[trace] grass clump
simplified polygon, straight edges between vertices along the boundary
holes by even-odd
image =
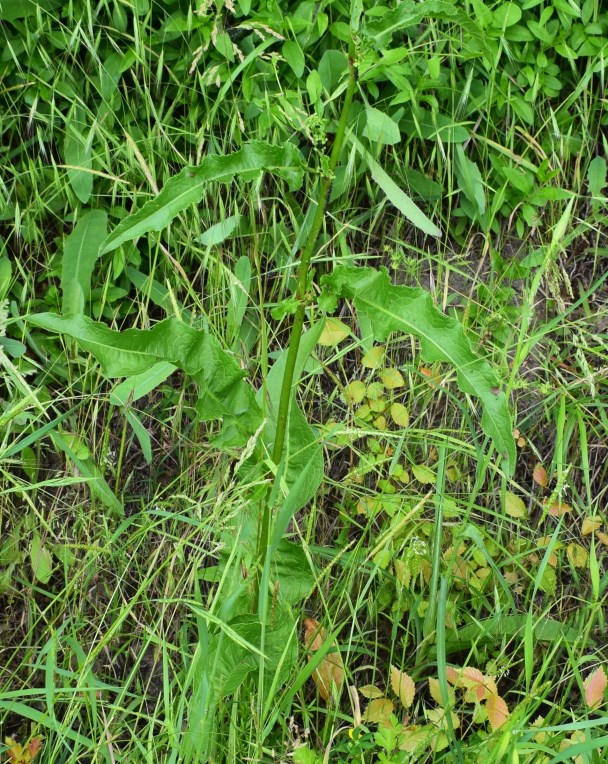
[[[6,1],[1,4],[0,359],[3,369],[0,418],[1,523],[0,530],[0,759],[15,762],[397,762],[600,762],[605,757],[606,645],[606,326],[606,105],[599,95],[608,40],[608,15],[597,0],[490,3],[227,3]]]

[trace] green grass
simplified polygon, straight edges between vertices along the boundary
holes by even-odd
[[[186,209],[165,229],[100,257],[85,312],[115,329],[147,328],[170,316],[208,332],[237,357],[257,390],[289,340],[291,316],[270,316],[294,292],[299,241],[306,238],[307,211],[317,192],[321,144],[312,145],[311,132],[335,132],[346,80],[319,65],[327,51],[345,51],[350,8],[330,2],[314,10],[321,20],[302,22],[312,5],[216,4],[200,15],[186,2],[73,2],[0,23],[0,297],[3,301],[0,402],[0,761],[9,759],[1,743],[45,738],[35,762],[270,762],[374,764],[394,762],[601,762],[607,754],[605,703],[592,709],[585,703],[585,680],[606,662],[607,560],[606,485],[608,326],[605,184],[594,193],[594,158],[606,159],[604,82],[608,19],[600,2],[523,4],[522,34],[546,7],[559,22],[558,40],[515,40],[481,23],[480,3],[461,4],[493,49],[484,59],[473,28],[433,17],[387,41],[388,54],[361,43],[358,91],[351,127],[362,141],[366,104],[390,115],[400,128],[399,143],[366,143],[376,160],[445,233],[439,241],[423,235],[389,202],[348,141],[312,267],[312,294],[318,296],[321,276],[343,262],[387,267],[394,283],[427,287],[437,307],[460,320],[477,352],[490,361],[507,390],[520,441],[515,474],[507,477],[482,431],[478,399],[461,394],[446,364],[427,370],[413,337],[393,335],[386,345],[385,368],[399,368],[405,384],[379,397],[408,407],[408,428],[357,411],[343,396],[349,382],[377,383],[379,373],[361,362],[371,345],[369,325],[347,300],[336,315],[353,333],[336,347],[316,347],[305,368],[297,399],[324,447],[326,477],[313,499],[289,524],[288,537],[304,553],[282,581],[310,583],[305,598],[285,606],[280,587],[267,596],[271,617],[254,649],[274,644],[276,625],[292,623],[298,651],[292,664],[284,638],[270,672],[252,670],[234,693],[204,686],[210,660],[235,647],[233,624],[252,610],[258,500],[270,478],[242,467],[256,444],[219,449],[211,443],[220,426],[196,420],[194,384],[179,371],[125,409],[109,400],[114,385],[80,346],[34,327],[27,316],[61,309],[62,244],[85,209],[107,210],[110,230],[181,170],[211,154],[227,155],[254,139],[298,146],[310,170],[300,191],[267,174],[250,183],[210,184],[201,203]],[[400,748],[403,724],[425,726],[435,708],[429,678],[448,696],[447,666],[469,666],[494,677],[510,712],[508,723],[495,732],[457,689],[454,720],[413,753]],[[340,653],[347,676],[336,700],[326,703],[311,676],[322,658],[305,647],[304,619],[316,619]],[[416,697],[405,709],[391,686],[391,665],[411,675]],[[236,268],[245,256],[253,274],[242,322],[226,319],[244,299]],[[369,721],[370,685],[392,703],[394,718]],[[205,244],[200,235],[229,216],[239,216],[234,231],[219,243]],[[303,73],[297,76],[277,34],[303,49]],[[458,146],[478,169],[480,180],[468,183]],[[505,513],[509,493],[524,500],[523,517]],[[555,50],[559,44],[588,46],[573,61]],[[435,137],[424,122],[426,113],[448,126]],[[547,487],[533,477],[537,463],[547,470]],[[327,90],[311,96],[317,69]],[[561,503],[570,510],[556,518],[546,510]],[[524,82],[526,65],[538,76],[532,86]],[[485,199],[485,213],[476,208],[475,191]],[[91,165],[75,176],[65,165]],[[140,419],[139,436],[127,411]],[[313,304],[307,323],[321,315]]]

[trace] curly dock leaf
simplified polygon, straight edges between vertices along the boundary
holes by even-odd
[[[255,390],[242,378],[246,375],[237,362],[219,343],[215,338],[174,318],[165,319],[149,330],[129,329],[121,332],[81,315],[62,317],[51,312],[29,316],[30,323],[46,330],[71,337],[86,351],[90,352],[101,365],[107,377],[111,378],[141,374],[161,362],[170,363],[193,376],[199,386],[199,397],[196,408],[202,421],[224,419],[224,429],[220,437],[222,445],[242,445],[261,423],[261,411],[255,400]]]
[[[224,156],[206,156],[199,166],[185,168],[178,174],[167,181],[159,195],[147,202],[138,210],[121,221],[103,243],[102,254],[112,251],[121,245],[151,231],[160,231],[171,223],[177,215],[192,204],[201,202],[208,182],[230,182],[236,177],[246,181],[254,180],[264,171],[269,171],[285,179],[292,190],[301,187],[304,170],[301,157],[296,147],[291,144],[276,146],[260,141],[251,141],[235,153]]]
[[[506,461],[508,474],[512,474],[517,456],[512,435],[512,425],[505,392],[500,391],[497,377],[488,363],[475,355],[461,325],[456,319],[446,316],[436,308],[429,293],[421,289],[392,285],[386,272],[373,269],[339,265],[331,275],[323,277],[322,283],[327,291],[340,297],[352,298],[357,309],[371,318],[375,336],[382,341],[392,332],[402,332],[416,336],[420,340],[422,359],[428,363],[442,361],[450,363],[456,369],[458,385],[463,392],[477,397],[483,405],[482,428],[493,440],[498,451]]]

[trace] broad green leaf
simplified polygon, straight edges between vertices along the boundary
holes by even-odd
[[[412,223],[426,233],[433,236],[441,237],[441,232],[410,198],[396,184],[353,134],[351,134],[350,139],[369,167],[371,176],[393,205]]]
[[[401,139],[399,128],[396,122],[389,116],[378,109],[368,106],[366,109],[366,125],[363,131],[363,135],[373,144],[380,144],[393,145],[399,143]]]
[[[305,62],[304,55],[298,43],[294,41],[286,41],[282,47],[282,54],[297,78],[301,78],[303,75],[305,67]]]
[[[286,682],[297,660],[297,648],[295,624],[292,616],[288,610],[278,606],[274,615],[273,622],[263,627],[255,615],[244,615],[238,616],[230,622],[230,633],[238,637],[238,642],[222,630],[210,640],[205,663],[207,675],[216,695],[222,697],[233,694],[249,674],[253,674],[257,680],[260,667],[260,656],[242,645],[246,643],[258,648],[263,645],[265,692],[268,693],[272,686],[278,688]]]
[[[593,197],[591,201],[592,208],[594,212],[598,211],[603,200],[603,191],[606,186],[607,172],[606,160],[602,157],[596,156],[590,163],[588,168],[587,175],[589,194]]]
[[[89,201],[93,186],[92,161],[91,150],[86,137],[87,127],[84,118],[82,109],[77,109],[72,112],[72,117],[66,122],[66,135],[64,143],[64,154],[65,164],[69,166],[67,170],[68,178],[74,192],[80,201],[85,204]]]
[[[108,378],[143,374],[160,362],[172,364],[193,376],[199,387],[199,398],[195,409],[202,421],[224,419],[224,428],[217,445],[243,445],[260,424],[260,411],[256,403],[253,388],[243,379],[245,373],[234,358],[224,350],[215,338],[174,318],[165,319],[149,330],[129,329],[123,332],[113,330],[84,316],[61,317],[50,313],[29,316],[29,321],[38,327],[72,337],[85,350],[98,360]]]
[[[493,26],[498,29],[503,30],[518,23],[521,19],[522,15],[522,11],[518,4],[514,2],[505,2],[498,6],[493,12]]]
[[[122,220],[105,241],[102,253],[110,252],[122,244],[151,231],[160,231],[170,224],[177,215],[191,205],[201,201],[207,184],[213,181],[227,183],[236,178],[247,181],[253,180],[264,171],[270,171],[287,181],[291,189],[296,189],[301,185],[303,177],[303,164],[298,151],[294,145],[275,146],[261,141],[251,141],[238,151],[226,156],[206,156],[198,167],[186,167],[180,173],[168,180],[159,195],[144,204],[142,208]]]
[[[477,209],[480,216],[484,215],[486,207],[485,195],[483,181],[479,170],[475,162],[466,157],[462,145],[456,144],[456,156],[457,160],[456,164],[458,180],[466,197]]]
[[[90,295],[92,274],[99,255],[101,245],[107,234],[107,212],[99,210],[93,210],[80,217],[74,229],[66,239],[62,261],[62,268],[61,287],[63,296],[62,309],[63,315],[84,313],[85,302]]]
[[[52,556],[49,550],[43,545],[39,534],[36,531],[33,535],[30,547],[30,561],[33,573],[36,580],[43,584],[47,584],[51,577],[52,573]]]
[[[43,12],[49,12],[59,5],[59,0],[0,0],[0,20],[5,21],[12,21],[26,17],[37,12],[39,6]]]
[[[386,272],[348,266],[338,266],[332,275],[323,277],[322,282],[325,289],[338,296],[353,299],[356,309],[370,317],[376,338],[383,341],[392,331],[415,335],[420,341],[422,359],[428,363],[443,361],[450,363],[456,370],[458,385],[462,391],[479,399],[483,405],[482,428],[493,440],[496,448],[506,461],[508,474],[512,474],[515,465],[516,451],[512,433],[512,426],[506,396],[499,388],[499,380],[488,363],[474,354],[462,327],[457,320],[441,313],[435,306],[429,293],[421,289],[392,285]]]

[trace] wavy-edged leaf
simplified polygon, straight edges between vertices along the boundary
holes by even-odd
[[[224,429],[219,441],[220,445],[242,445],[261,423],[261,412],[255,400],[254,390],[244,379],[245,373],[234,358],[224,350],[215,338],[174,318],[165,319],[149,330],[129,329],[122,332],[116,331],[83,315],[63,317],[50,313],[31,315],[28,320],[36,326],[71,337],[85,350],[95,357],[108,377],[140,375],[162,362],[171,364],[194,376],[199,388],[199,398],[196,406],[197,412],[202,421],[224,419]]]
[[[63,296],[62,307],[63,315],[83,313],[86,301],[90,294],[92,273],[99,255],[101,246],[107,234],[107,212],[100,210],[91,210],[82,216],[78,221],[74,229],[65,240],[62,267],[61,287]]]
[[[206,185],[211,181],[228,183],[236,177],[249,181],[254,180],[264,171],[270,171],[287,181],[292,189],[299,188],[303,179],[303,163],[297,148],[291,144],[279,146],[260,141],[250,141],[235,153],[223,156],[206,156],[199,166],[185,168],[178,174],[167,181],[159,195],[144,204],[142,208],[122,220],[104,242],[103,253],[110,252],[122,244],[151,231],[160,231],[171,223],[176,216],[192,204],[200,202],[204,194]]]
[[[386,272],[364,267],[338,266],[331,275],[323,277],[322,283],[326,290],[338,296],[353,299],[356,308],[371,319],[375,337],[382,341],[392,332],[401,332],[415,336],[420,340],[422,357],[427,364],[442,360],[449,363],[456,369],[458,386],[465,393],[477,397],[483,405],[482,428],[493,439],[495,447],[506,461],[509,476],[514,471],[516,451],[512,435],[512,425],[506,396],[499,388],[499,381],[488,362],[475,355],[460,323],[455,319],[442,314],[435,306],[429,293],[421,289],[392,285]]]

